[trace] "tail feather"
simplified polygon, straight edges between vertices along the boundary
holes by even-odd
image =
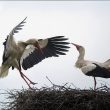
[[[1,66],[0,69],[0,78],[3,78],[7,76],[9,71],[9,67],[5,67],[4,69],[4,66]]]

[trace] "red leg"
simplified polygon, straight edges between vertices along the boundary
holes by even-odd
[[[34,85],[38,83],[33,82],[25,75],[21,72],[24,77],[31,83],[29,84],[33,84]]]
[[[30,89],[32,89],[30,85],[23,76],[23,74],[24,73],[20,72],[21,77],[22,77]]]
[[[96,86],[97,82],[96,84],[96,78],[94,76],[94,90],[96,90]]]

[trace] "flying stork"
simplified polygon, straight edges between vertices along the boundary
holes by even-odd
[[[85,60],[84,58],[85,54],[85,48],[84,47],[77,44],[72,43],[76,48],[78,50],[79,54],[78,58],[75,64],[76,67],[80,69],[81,69],[81,70],[85,75],[89,76],[93,76],[94,78],[94,91],[96,88],[96,78],[95,77],[110,78],[110,59],[109,59],[106,61],[102,63],[94,61]]]
[[[16,68],[19,72],[21,76],[30,88],[32,89],[30,85],[31,84],[37,84],[33,82],[24,74],[23,75],[22,68],[25,70],[26,70],[32,67],[36,64],[37,64],[43,60],[43,59],[54,56],[54,57],[58,57],[60,55],[65,55],[68,50],[69,46],[68,47],[69,42],[67,42],[68,39],[63,36],[57,36],[49,38],[43,39],[29,39],[26,41],[20,41],[16,42],[14,38],[14,34],[17,33],[18,33],[19,29],[20,31],[24,25],[26,18],[25,19],[12,29],[12,30],[7,37],[4,43],[3,42],[4,47],[3,58],[2,64],[0,68],[0,78],[6,77],[8,74],[9,68],[12,67],[12,69]]]

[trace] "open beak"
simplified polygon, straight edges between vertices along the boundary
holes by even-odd
[[[70,43],[73,45],[77,48],[78,51],[80,47],[81,46],[74,43]]]
[[[38,42],[37,41],[34,45],[43,55],[43,52]]]

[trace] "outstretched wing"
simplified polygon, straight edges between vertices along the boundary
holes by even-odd
[[[13,36],[14,34],[19,32],[19,30],[21,30],[24,25],[25,22],[26,24],[26,21],[24,21],[28,18],[27,17],[22,21],[21,21],[18,25],[14,27],[12,31],[10,32],[9,36]]]
[[[5,42],[3,42],[4,48],[3,58],[3,62],[1,63],[4,63],[7,59],[9,55],[10,51],[11,50],[13,46],[12,47],[13,43],[15,43],[13,36],[14,34],[19,32],[19,30],[21,30],[24,25],[25,21],[27,17],[26,18],[15,27],[14,27],[5,40]]]
[[[27,70],[26,69],[30,68],[36,64],[42,61],[43,59],[54,56],[54,57],[58,57],[60,55],[65,55],[68,50],[68,48],[71,48],[67,45],[70,43],[65,40],[69,40],[63,36],[57,36],[55,37],[44,39],[40,39],[38,40],[39,44],[42,49],[43,53],[39,52],[33,45],[33,49],[31,45],[31,50],[30,47],[27,51],[27,48],[23,54],[21,63],[23,68],[23,69]],[[31,51],[31,52],[29,51],[30,49]]]

